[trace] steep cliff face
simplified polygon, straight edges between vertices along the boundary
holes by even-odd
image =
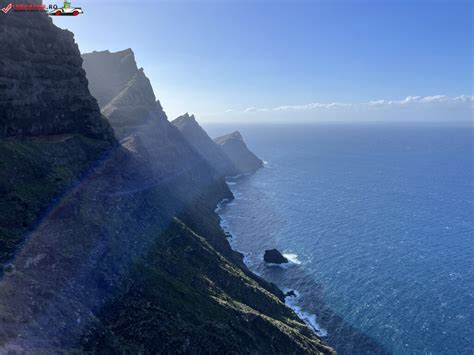
[[[53,25],[50,18],[44,13],[17,13],[12,11],[6,15],[2,13],[0,24],[0,41],[1,45],[0,68],[0,137],[48,135],[55,134],[77,133],[93,138],[112,140],[114,135],[108,124],[101,116],[96,102],[89,93],[85,73],[81,66],[82,62],[71,32],[59,29]],[[5,5],[11,2],[1,1]]]
[[[183,179],[183,186],[176,183],[176,190],[186,185],[190,202],[195,195],[217,185],[222,192],[212,197],[216,200],[232,196],[223,179],[208,163],[186,140],[176,127],[170,124],[160,103],[156,99],[149,80],[144,74],[143,69],[138,69],[133,52],[130,49],[113,53],[108,51],[96,52],[83,55],[89,85],[92,95],[99,97],[102,111],[114,128],[117,135],[122,141],[125,146],[133,146],[134,151],[143,159],[143,163],[153,170],[154,178],[163,181],[169,181]],[[184,179],[189,179],[188,183],[184,185]],[[103,93],[115,93],[113,96]]]
[[[263,162],[250,151],[243,140],[241,133],[237,131],[214,139],[215,142],[221,147],[224,152],[237,168],[240,172],[244,173],[248,173],[253,172],[264,166],[263,165]]]
[[[0,265],[12,257],[19,245],[38,220],[40,215],[50,204],[52,200],[70,186],[105,150],[110,149],[115,140],[110,125],[100,113],[96,100],[89,93],[80,55],[71,32],[58,29],[44,13],[18,13],[11,11],[6,15],[2,13],[0,24],[0,209]],[[2,6],[9,2],[2,1]]]
[[[89,87],[101,107],[105,107],[109,103],[123,90],[130,81],[138,72],[134,54],[130,48],[125,50],[111,53],[108,50],[82,54],[83,61],[83,67],[88,76],[96,78],[89,82]]]
[[[83,54],[83,67],[86,71],[89,81],[89,88],[91,92],[97,99],[102,111],[116,131],[120,138],[130,133],[130,128],[144,124],[159,117],[166,119],[166,116],[162,110],[161,105],[157,102],[149,80],[144,73],[143,68],[138,69],[132,49],[127,49],[122,51],[112,53],[108,51],[95,52]]]
[[[134,257],[125,280],[119,286],[115,296],[104,305],[85,329],[81,341],[83,349],[98,352],[114,352],[129,348],[130,352],[173,353],[239,353],[243,352],[326,353],[332,352],[294,313],[283,304],[283,295],[280,290],[251,273],[243,264],[241,255],[231,250],[219,223],[219,218],[213,211],[219,199],[231,197],[222,179],[222,173],[213,169],[216,153],[227,164],[228,160],[204,132],[190,116],[180,119],[174,124],[181,128],[190,124],[192,139],[187,140],[179,130],[168,122],[161,106],[157,103],[148,119],[138,124],[126,106],[121,121],[123,146],[129,150],[140,163],[132,170],[141,171],[145,168],[151,172],[151,181],[157,181],[142,191],[143,183],[135,184],[136,188],[126,188],[134,194],[120,194],[120,204],[133,197],[132,205],[142,205],[144,196],[148,202],[143,207],[152,218],[145,224],[153,228],[154,233],[145,237],[147,248]],[[96,52],[92,58],[85,54],[89,67],[94,61],[111,63],[98,57],[117,57],[109,52]],[[88,73],[91,91],[95,94],[95,89],[109,80]],[[135,221],[122,217],[130,227],[141,231],[143,224],[137,227]],[[114,126],[114,120],[106,109],[110,104],[104,102],[103,111]],[[113,65],[107,65],[107,72],[115,77],[124,77],[112,71]],[[114,69],[120,72],[122,65],[116,65]],[[116,105],[118,114],[123,106]],[[203,144],[211,149],[202,151]],[[129,51],[121,52],[130,58]],[[142,103],[142,107],[150,108]]]
[[[223,176],[229,176],[236,175],[240,173],[231,161],[221,149],[207,134],[198,123],[193,115],[187,113],[172,121],[172,124],[176,126],[187,140],[209,163],[212,166]]]
[[[279,298],[264,288],[261,283],[215,250],[206,238],[199,236],[180,221],[176,219],[163,236],[150,246],[148,256],[135,265],[130,276],[131,283],[116,302],[107,305],[99,316],[101,323],[96,323],[84,337],[84,349],[112,353],[120,349],[127,349],[130,353],[220,354],[336,354],[333,350],[318,339],[294,314],[290,309],[284,306]]]
[[[219,175],[187,142],[177,128],[168,122],[161,107],[147,91],[146,81],[118,72],[115,76],[127,82],[107,99],[108,91],[104,87],[103,111],[111,102],[120,116],[121,144],[111,147],[111,129],[95,110],[99,125],[93,125],[88,115],[95,100],[84,90],[85,116],[79,116],[75,106],[62,106],[59,115],[64,121],[45,118],[46,126],[37,129],[37,120],[15,114],[23,110],[2,101],[0,109],[10,112],[7,132],[15,132],[0,139],[0,247],[11,263],[0,274],[0,352],[21,351],[48,353],[80,349],[102,354],[128,351],[133,353],[194,352],[329,353],[333,352],[283,304],[281,291],[249,272],[243,264],[241,256],[231,250],[214,211],[217,201],[232,196]],[[35,89],[39,84],[19,71],[11,79],[26,87],[23,100],[30,102],[29,112],[40,112],[50,104],[35,97]],[[27,14],[30,24],[25,29],[46,27],[52,36],[61,36],[64,48],[75,47],[71,36],[53,26],[43,14]],[[18,22],[9,40],[21,39],[33,54],[38,52],[21,31]],[[60,67],[62,49],[53,57],[48,57],[44,67]],[[12,49],[0,52],[0,61],[12,64]],[[83,80],[73,76],[70,83],[59,80],[61,87],[71,88]],[[46,88],[53,83],[54,73],[43,73]],[[73,73],[72,63],[80,63],[79,55],[70,52],[69,64]],[[134,116],[135,109],[147,111],[146,120]],[[8,87],[1,86],[0,95],[13,95]],[[25,62],[27,53],[17,52],[20,62]],[[112,113],[107,111],[110,121],[114,121]],[[30,41],[38,41],[32,32]],[[91,81],[91,89],[100,85]]]

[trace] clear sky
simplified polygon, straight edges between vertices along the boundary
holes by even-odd
[[[374,0],[266,1],[260,0],[170,1],[144,0],[138,1],[84,0],[71,2],[73,6],[82,6],[85,13],[81,16],[54,19],[55,24],[73,31],[81,51],[133,49],[139,66],[144,68],[153,85],[155,92],[171,119],[185,112],[195,113],[200,121],[251,120],[292,120],[296,121],[381,119],[458,120],[472,119],[473,109],[473,1],[467,0]]]

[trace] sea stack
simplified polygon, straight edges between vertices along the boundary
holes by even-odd
[[[221,148],[224,152],[234,164],[240,173],[251,173],[263,167],[263,162],[253,153],[249,150],[244,141],[239,131],[235,131],[235,132],[219,137],[214,140]]]
[[[281,264],[288,263],[288,259],[281,254],[277,249],[272,249],[270,250],[265,250],[264,257],[264,261],[267,263],[277,264]]]

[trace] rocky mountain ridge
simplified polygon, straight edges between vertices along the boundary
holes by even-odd
[[[187,140],[209,163],[212,166],[223,176],[231,176],[240,174],[241,172],[236,168],[234,164],[211,138],[207,134],[201,127],[193,115],[187,113],[170,122],[175,126],[176,126]]]
[[[143,72],[137,69],[133,53],[129,50],[115,54],[103,52],[84,61],[90,89],[97,99],[104,114],[117,132],[121,144],[116,144],[109,125],[100,114],[95,100],[88,92],[80,57],[71,34],[55,27],[44,14],[28,14],[23,34],[19,12],[0,24],[0,36],[8,33],[8,51],[0,51],[0,61],[10,66],[18,59],[22,67],[0,76],[0,98],[0,107],[4,134],[0,139],[0,251],[9,263],[0,277],[0,351],[60,352],[76,349],[100,354],[127,351],[131,353],[334,353],[283,302],[283,292],[249,271],[242,262],[242,255],[231,250],[214,211],[217,202],[232,196],[222,177],[188,142],[177,128],[169,123]],[[44,30],[49,37],[61,40],[54,55],[41,52],[43,44],[32,28]],[[27,70],[26,56],[40,53],[37,59],[43,69],[31,69],[34,77]],[[109,63],[93,75],[90,71],[93,59]],[[44,97],[36,95],[38,87],[56,99],[57,108]],[[56,75],[52,69],[60,69],[65,62],[72,76]],[[18,90],[23,87],[26,94],[21,98]],[[12,44],[21,40],[18,50]],[[16,102],[22,99],[25,109]]]
[[[156,100],[150,81],[146,76],[143,69],[137,67],[134,54],[130,48],[122,51],[112,53],[108,51],[93,52],[83,54],[83,67],[86,71],[89,78],[94,78],[89,81],[89,89],[97,99],[102,112],[107,118],[119,138],[126,136],[133,128],[153,120],[158,117],[166,119],[161,106]]]

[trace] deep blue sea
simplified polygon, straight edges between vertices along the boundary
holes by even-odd
[[[245,254],[248,266],[255,272],[286,290],[297,290],[298,297],[289,299],[289,303],[341,354],[387,353],[402,354],[474,354],[474,142],[472,125],[370,125],[318,124],[305,126],[273,125],[249,125],[205,126],[212,137],[238,128],[251,149],[267,163],[256,174],[228,180],[236,199],[218,209],[223,225],[233,236],[231,242],[234,248]],[[262,259],[264,249],[277,248],[293,261],[286,267],[264,265]]]

